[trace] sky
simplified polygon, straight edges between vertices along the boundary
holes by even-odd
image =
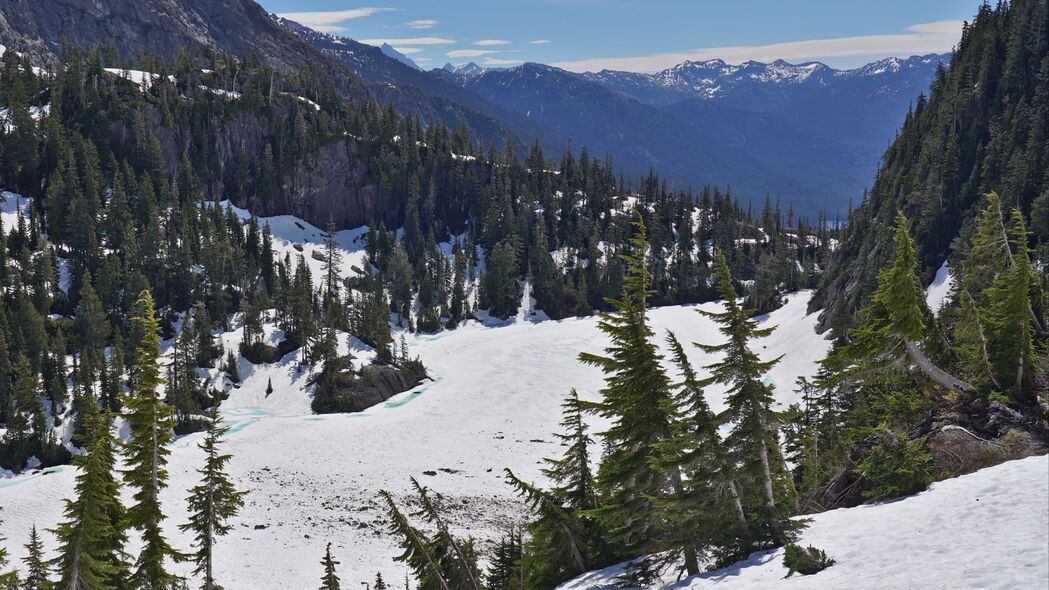
[[[472,61],[486,66],[505,67],[527,62],[541,62],[577,72],[610,69],[641,72],[655,72],[688,60],[723,59],[730,63],[784,59],[790,62],[821,61],[835,68],[851,68],[886,57],[949,52],[960,36],[962,21],[974,16],[980,0],[648,0],[365,0],[367,5],[343,0],[258,0],[267,10],[321,31],[377,45],[387,42],[426,69]]]

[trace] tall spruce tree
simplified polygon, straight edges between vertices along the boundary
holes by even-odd
[[[729,460],[727,449],[718,431],[718,419],[709,408],[701,380],[692,366],[682,345],[673,333],[668,331],[666,340],[681,381],[674,382],[675,400],[682,417],[676,422],[673,436],[660,446],[660,462],[675,478],[674,493],[659,503],[659,510],[670,525],[670,532],[660,543],[675,561],[678,555],[685,559],[686,572],[692,575],[697,573],[699,557],[709,557],[720,563],[738,557],[747,550],[747,521],[740,497],[736,471]]]
[[[320,590],[340,590],[340,580],[336,571],[336,567],[340,562],[336,561],[331,554],[331,543],[329,542],[326,547],[325,554],[321,562],[324,569],[324,573],[321,582]]]
[[[59,577],[56,588],[63,590],[91,590],[107,588],[123,588],[128,584],[129,568],[123,546],[127,539],[125,531],[127,524],[125,512],[120,502],[118,482],[114,475],[117,441],[111,429],[111,420],[107,411],[96,412],[93,400],[86,404],[87,414],[84,418],[87,435],[84,454],[79,455],[73,460],[80,469],[77,475],[74,498],[65,500],[65,520],[52,531],[58,539],[58,556],[51,562]]]
[[[991,359],[996,375],[1000,376],[1002,387],[1010,388],[1013,396],[1017,401],[1033,401],[1034,395],[1025,395],[1026,388],[1031,385],[1039,361],[1034,345],[1035,315],[1032,311],[1031,294],[1039,285],[1029,256],[1027,231],[1023,216],[1019,210],[1013,209],[1011,213],[1010,240],[1012,249],[1010,264],[995,280],[987,291],[988,303],[988,312],[991,328]]]
[[[926,312],[925,299],[917,274],[918,265],[914,243],[910,235],[907,220],[901,212],[897,212],[893,238],[893,257],[891,263],[878,274],[878,285],[871,297],[870,303],[859,312],[863,323],[851,333],[851,341],[834,352],[823,364],[826,368],[844,375],[851,368],[867,369],[896,363],[904,353],[930,379],[944,388],[964,393],[975,392],[974,386],[942,369],[931,360],[922,349],[926,328],[924,317]]]
[[[790,541],[799,525],[789,519],[794,505],[789,473],[786,469],[778,438],[779,415],[771,408],[774,403],[772,387],[762,381],[764,376],[780,359],[764,361],[752,350],[753,340],[771,334],[774,328],[759,328],[752,311],[739,305],[730,270],[723,252],[719,251],[716,258],[715,274],[723,301],[723,311],[713,312],[698,310],[701,314],[714,320],[726,341],[717,345],[697,345],[708,354],[720,355],[720,360],[707,366],[712,376],[699,382],[703,386],[717,383],[727,387],[726,400],[727,409],[719,418],[733,426],[725,441],[729,459],[735,467],[737,477],[749,490],[741,494],[748,515],[749,541],[756,547],[780,546]]]
[[[50,590],[51,586],[49,565],[43,555],[43,546],[34,523],[31,531],[29,540],[25,546],[26,552],[23,562],[25,568],[22,583],[21,590]]]
[[[196,550],[191,556],[196,565],[193,573],[202,577],[201,590],[221,590],[214,577],[213,556],[216,537],[225,535],[232,529],[228,522],[244,504],[243,497],[245,492],[237,490],[225,470],[226,464],[231,460],[231,455],[219,453],[220,440],[228,431],[228,427],[223,427],[216,403],[211,409],[207,432],[199,446],[205,456],[205,465],[197,471],[201,476],[200,484],[193,487],[187,501],[190,514],[189,522],[180,526],[180,530],[194,533]]]
[[[651,339],[654,335],[648,325],[646,315],[647,300],[650,293],[646,257],[647,243],[644,221],[638,220],[628,253],[620,255],[626,266],[621,299],[608,301],[615,312],[599,314],[599,329],[613,341],[604,354],[580,353],[581,362],[598,367],[605,373],[605,386],[601,391],[602,401],[589,407],[611,423],[600,435],[606,452],[597,474],[597,485],[601,502],[592,512],[606,530],[612,544],[630,555],[650,554],[659,546],[656,542],[665,532],[665,524],[656,510],[656,501],[667,496],[673,483],[666,470],[658,468],[658,446],[672,436],[676,414],[668,378],[660,363],[662,358]]]
[[[141,532],[142,547],[134,565],[132,582],[136,587],[158,590],[174,587],[180,579],[168,570],[167,560],[180,558],[181,554],[172,547],[164,536],[161,524],[165,519],[160,500],[160,491],[167,487],[168,473],[166,467],[170,450],[166,445],[172,441],[173,409],[165,403],[159,391],[164,382],[160,375],[160,342],[153,298],[149,289],[141,293],[137,305],[137,315],[132,319],[139,328],[140,339],[137,345],[133,376],[135,388],[124,396],[124,415],[129,427],[129,437],[125,444],[127,468],[124,472],[125,483],[134,490],[134,503],[128,510],[128,525]]]

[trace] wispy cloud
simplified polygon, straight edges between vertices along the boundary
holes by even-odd
[[[460,49],[458,50],[453,50],[446,53],[446,56],[450,58],[472,58],[501,53],[497,50],[464,49]]]
[[[395,8],[371,7],[358,8],[335,11],[290,12],[278,14],[278,16],[298,23],[318,31],[327,33],[342,32],[346,30],[342,23],[346,21],[371,16],[378,13],[395,11]]]
[[[748,60],[771,61],[776,59],[795,60],[807,60],[864,56],[872,58],[947,52],[959,41],[963,21],[937,21],[912,25],[902,33],[807,40],[764,45],[712,47],[679,52],[626,57],[597,58],[557,62],[550,64],[574,72],[593,71],[608,69],[641,72],[653,72],[668,68],[687,60],[698,61],[712,59],[722,59],[731,63],[738,63]]]
[[[408,47],[394,46],[394,50],[402,54],[407,55],[415,54],[424,50],[422,48],[414,47]]]
[[[416,46],[420,45],[427,46],[453,44],[456,40],[440,37],[418,37],[414,38],[394,38],[364,39],[359,41],[362,43],[379,46],[386,44],[393,46]]]
[[[541,45],[550,44],[552,40],[546,39],[537,39],[529,42],[530,45]]]
[[[523,62],[523,60],[515,59],[507,59],[487,57],[482,61],[483,65],[490,65],[494,66],[505,65],[512,65],[519,64]]]
[[[434,27],[438,24],[438,20],[426,19],[421,19],[419,20],[413,20],[406,23],[405,22],[406,26],[412,29],[429,29]]]
[[[498,39],[486,39],[473,42],[473,45],[478,46],[502,46],[509,45],[512,43],[510,41]]]

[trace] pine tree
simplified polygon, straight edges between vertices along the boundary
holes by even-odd
[[[25,546],[27,554],[23,559],[25,570],[24,578],[22,582],[22,590],[49,590],[51,586],[49,578],[50,574],[50,566],[43,556],[43,545],[40,539],[35,525],[33,525],[29,540]]]
[[[522,566],[521,562],[523,557],[523,542],[521,529],[511,526],[502,536],[496,544],[489,559],[489,567],[485,576],[485,590],[524,590]]]
[[[334,560],[331,554],[331,543],[329,542],[326,547],[325,555],[321,562],[324,568],[324,574],[321,583],[320,590],[340,590],[340,580],[336,573],[336,567],[340,562]]]
[[[878,284],[867,307],[860,311],[862,324],[851,333],[852,339],[848,345],[840,348],[825,361],[824,366],[832,371],[843,374],[851,367],[862,366],[867,368],[894,362],[901,356],[898,350],[902,348],[918,368],[929,378],[944,388],[970,394],[976,389],[970,384],[948,373],[932,362],[920,347],[925,337],[925,305],[923,292],[917,274],[917,257],[913,241],[910,236],[907,219],[898,211],[893,236],[894,249],[892,263],[878,274]]]
[[[1002,387],[1011,388],[1014,399],[1021,401],[1034,396],[1024,395],[1025,387],[1030,385],[1038,359],[1034,345],[1034,315],[1031,309],[1031,293],[1038,285],[1028,251],[1028,236],[1022,213],[1014,208],[1011,215],[1010,237],[1012,249],[1011,264],[995,280],[987,292],[991,330],[990,355],[995,372],[1000,378]]]
[[[140,339],[137,345],[134,372],[134,389],[124,396],[125,418],[129,426],[129,438],[125,444],[127,469],[123,473],[127,485],[134,490],[134,503],[128,510],[128,525],[141,532],[143,546],[135,563],[132,581],[136,586],[157,590],[173,587],[179,579],[167,570],[166,560],[180,558],[181,554],[171,547],[164,535],[161,524],[165,518],[160,502],[160,491],[167,487],[168,473],[166,467],[170,450],[167,446],[172,440],[173,418],[172,408],[164,403],[159,391],[164,381],[159,374],[160,341],[152,294],[147,290],[142,292],[137,303],[138,313],[132,320],[139,326]]]
[[[385,582],[380,572],[377,572],[375,580],[372,586],[372,590],[389,590],[388,586]]]
[[[698,572],[698,558],[705,555],[713,556],[717,562],[725,562],[744,555],[748,547],[747,521],[740,497],[735,471],[729,461],[727,451],[717,428],[718,419],[709,408],[702,383],[687,357],[684,348],[672,332],[668,331],[666,340],[681,380],[674,384],[676,402],[682,417],[676,421],[673,436],[660,446],[660,462],[674,480],[674,494],[658,503],[666,522],[671,523],[670,532],[660,543],[673,556],[680,554],[686,558],[686,570],[691,576]]]
[[[612,543],[628,554],[647,554],[657,548],[656,542],[664,533],[664,525],[656,510],[655,501],[667,495],[672,483],[666,472],[657,468],[658,445],[670,438],[676,415],[668,378],[660,363],[662,358],[651,340],[653,335],[646,318],[647,299],[650,294],[646,260],[647,243],[644,222],[638,221],[630,252],[620,256],[627,265],[621,300],[608,300],[615,313],[599,313],[599,329],[611,337],[612,343],[606,350],[607,357],[583,352],[579,357],[582,362],[599,367],[605,374],[605,386],[601,392],[604,401],[591,407],[611,424],[601,435],[606,452],[597,475],[597,483],[602,502],[592,513],[607,530]]]
[[[194,574],[203,576],[201,588],[205,590],[222,590],[214,580],[213,553],[216,537],[226,535],[232,529],[228,522],[244,504],[243,498],[244,492],[237,490],[224,470],[232,456],[218,452],[222,437],[228,432],[228,427],[223,427],[216,403],[211,410],[207,433],[199,445],[205,456],[205,465],[197,471],[202,477],[201,483],[193,488],[187,502],[190,513],[190,521],[180,526],[181,531],[194,533],[196,552],[191,556],[196,565]]]
[[[52,531],[57,537],[59,555],[51,562],[60,577],[57,587],[66,590],[88,590],[125,587],[128,581],[129,569],[123,547],[127,539],[125,531],[127,524],[125,512],[120,502],[119,485],[114,475],[117,441],[111,430],[111,420],[107,411],[97,413],[91,401],[84,419],[87,430],[86,452],[75,457],[74,462],[80,469],[77,475],[74,498],[65,500],[65,520]]]
[[[380,489],[379,495],[385,505],[389,532],[399,540],[399,544],[403,551],[394,560],[406,563],[413,571],[419,581],[419,589],[430,588],[440,588],[440,590],[450,590],[449,585],[435,551],[434,543],[419,530],[410,524],[406,516],[400,511],[389,492]]]
[[[799,525],[789,520],[793,506],[792,489],[779,445],[778,433],[779,417],[772,409],[774,402],[772,388],[761,380],[780,359],[762,361],[751,348],[754,339],[770,335],[775,328],[758,328],[758,322],[752,319],[753,311],[743,308],[738,302],[728,264],[723,253],[717,252],[715,274],[725,310],[718,312],[699,310],[701,314],[714,320],[727,341],[718,345],[699,345],[704,352],[720,356],[721,360],[705,367],[712,372],[710,377],[699,382],[702,387],[717,383],[728,387],[725,412],[719,418],[734,425],[725,442],[730,461],[735,465],[739,480],[762,491],[743,495],[745,511],[756,513],[757,518],[749,518],[749,539],[758,547],[780,546],[790,541]]]
[[[324,296],[325,310],[339,306],[339,288],[342,259],[342,252],[335,238],[336,231],[334,221],[330,219],[326,227],[324,237],[324,260],[322,268],[324,275],[324,283],[325,289]]]

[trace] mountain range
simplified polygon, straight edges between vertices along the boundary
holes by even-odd
[[[452,127],[467,126],[488,145],[501,144],[511,136],[520,149],[536,141],[549,154],[585,147],[598,158],[610,154],[627,178],[635,178],[654,170],[675,186],[729,185],[744,203],[775,195],[805,214],[844,212],[851,200],[857,203],[874,176],[880,156],[919,93],[927,88],[944,56],[932,55],[878,61],[853,70],[836,70],[817,62],[794,65],[785,62],[728,64],[722,61],[688,62],[654,74],[607,71],[579,74],[532,62],[508,69],[488,69],[472,64],[421,71],[410,59],[394,51],[319,32],[266,12],[252,0],[165,0],[97,2],[90,0],[0,0],[0,43],[45,62],[52,59],[63,39],[81,46],[113,47],[126,65],[133,65],[146,38],[154,54],[170,58],[183,47],[213,47],[239,55],[253,53],[278,69],[320,72],[346,94],[368,93],[403,112],[417,113],[424,125],[440,121]]]

